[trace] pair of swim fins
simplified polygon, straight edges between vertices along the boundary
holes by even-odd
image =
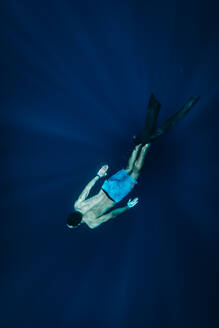
[[[184,105],[184,106],[168,119],[156,130],[156,126],[158,115],[160,111],[161,105],[152,92],[150,97],[147,109],[145,122],[143,130],[137,137],[134,137],[134,144],[137,145],[141,143],[144,145],[147,143],[151,143],[158,139],[162,135],[168,131],[171,128],[186,115],[197,102],[201,97],[191,97]]]

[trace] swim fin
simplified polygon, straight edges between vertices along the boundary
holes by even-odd
[[[198,101],[201,98],[199,97],[191,97],[184,105],[183,107],[174,114],[158,128],[156,132],[150,136],[148,142],[151,143],[158,139],[159,137],[165,133],[170,129],[185,116]]]
[[[143,130],[139,135],[139,136],[134,139],[135,146],[141,143],[147,143],[147,141],[149,138],[154,132],[156,128],[156,124],[161,105],[158,100],[157,101],[153,93],[151,93],[148,105],[147,106],[146,117]]]
[[[151,143],[158,139],[159,137],[165,133],[170,129],[187,114],[200,98],[201,97],[192,97],[185,103],[183,107],[174,114],[168,119],[155,131],[156,125],[157,120],[161,105],[156,99],[154,95],[152,93],[151,95],[147,109],[146,119],[145,122],[144,129],[137,138],[134,139],[134,144],[137,145],[141,143],[144,145],[147,143]]]

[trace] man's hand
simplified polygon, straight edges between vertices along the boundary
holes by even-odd
[[[131,199],[129,199],[128,203],[127,201],[127,206],[130,208],[134,206],[138,203],[138,197],[135,198],[135,199],[131,201]]]
[[[97,175],[100,175],[98,176],[103,177],[107,175],[106,171],[108,170],[109,166],[108,165],[104,165],[98,172]]]

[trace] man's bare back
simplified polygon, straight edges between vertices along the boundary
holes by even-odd
[[[95,227],[103,222],[101,219],[101,216],[117,204],[109,198],[107,196],[102,189],[101,189],[99,193],[96,195],[84,201],[77,205],[77,201],[74,205],[74,210],[79,211],[83,214],[83,219],[82,219],[88,226],[92,228]]]

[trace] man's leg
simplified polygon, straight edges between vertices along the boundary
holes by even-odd
[[[146,154],[150,146],[150,143],[146,143],[144,147],[142,147],[141,152],[138,159],[135,161],[132,172],[130,173],[132,174],[129,174],[132,178],[136,180],[139,176],[144,163]]]
[[[126,173],[129,174],[132,170],[134,166],[135,161],[138,153],[138,151],[142,145],[140,143],[139,145],[135,147],[129,159],[128,164],[125,170],[126,170]]]

